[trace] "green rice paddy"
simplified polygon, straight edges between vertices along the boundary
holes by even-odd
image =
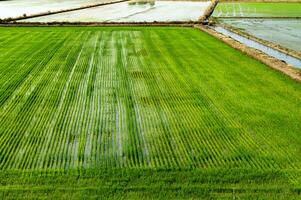
[[[301,3],[261,3],[263,2],[255,3],[244,2],[236,3],[231,3],[225,2],[223,3],[219,3],[213,14],[214,17],[287,17],[301,17]]]
[[[141,199],[209,198],[242,199],[261,198],[294,199],[300,198],[301,186],[301,88],[300,84],[235,50],[203,32],[192,28],[104,27],[64,27],[30,28],[0,28],[0,153],[0,198],[53,198],[80,199],[90,197]]]

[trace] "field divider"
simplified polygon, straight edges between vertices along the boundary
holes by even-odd
[[[209,6],[207,8],[202,16],[200,16],[199,21],[204,22],[202,23],[206,23],[214,12],[214,11],[218,4],[219,0],[211,0],[211,2]]]

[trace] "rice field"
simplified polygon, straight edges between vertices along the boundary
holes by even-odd
[[[157,21],[161,22],[174,21],[197,21],[201,15],[202,16],[209,5],[211,1],[205,1],[201,2],[195,1],[156,1],[136,2],[130,1],[116,4],[108,5],[86,9],[50,15],[22,20],[19,22],[152,22]]]
[[[286,17],[284,18],[291,17],[301,17],[301,4],[299,3],[266,3],[260,2],[256,3],[252,2],[235,2],[231,3],[229,2],[222,2],[224,3],[219,3],[213,14],[214,17]]]
[[[0,85],[0,198],[34,198],[48,192],[48,198],[63,197],[74,198],[104,194],[108,198],[183,198],[187,195],[197,198],[229,198],[235,196],[243,198],[260,197],[296,198],[300,195],[301,143],[301,85],[281,74],[246,56],[204,33],[192,28],[127,27],[111,28],[89,27],[0,28]]]

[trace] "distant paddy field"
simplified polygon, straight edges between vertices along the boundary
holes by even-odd
[[[0,32],[0,127],[0,198],[20,198],[84,198],[101,196],[110,199],[146,199],[161,198],[180,199],[187,198],[231,198],[248,199],[261,198],[300,199],[301,181],[301,128],[300,124],[301,110],[301,85],[284,75],[245,55],[203,32],[192,28],[168,27],[22,27],[7,28],[1,27]]]
[[[73,8],[76,8],[84,6],[102,3],[107,2],[111,2],[111,0],[63,0],[65,1],[57,0],[38,0],[40,1],[32,0],[7,0],[3,1],[0,1],[0,19],[9,18],[13,18],[23,16],[25,13],[27,16],[35,14],[51,12],[56,11]]]
[[[219,3],[213,14],[214,17],[286,17],[284,18],[293,17],[301,17],[301,3],[261,3],[237,2],[233,3],[227,2],[221,2],[223,3]]]
[[[256,37],[273,43],[278,44],[289,49],[301,52],[301,19],[254,19],[256,18],[250,19],[234,19],[223,19],[219,21],[221,22],[230,25]]]
[[[210,1],[147,1],[143,2],[135,1],[124,2],[115,4],[107,5],[85,9],[49,15],[21,20],[18,22],[152,22],[189,21],[197,21],[204,13],[207,8],[210,4]]]

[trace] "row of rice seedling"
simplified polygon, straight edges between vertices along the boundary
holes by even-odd
[[[45,66],[43,65],[51,60],[51,56],[49,57],[44,57],[43,59],[31,62],[30,61],[23,67],[28,66],[32,69],[30,74],[27,72],[23,73],[22,69],[16,69],[22,76],[18,78],[22,80],[22,85],[18,88],[19,82],[13,85],[12,86],[13,82],[7,83],[8,87],[18,87],[10,96],[11,98],[6,101],[1,110],[1,115],[6,116],[6,118],[1,118],[2,131],[7,134],[5,139],[1,140],[3,149],[2,153],[6,153],[5,160],[8,152],[12,154],[16,151],[16,147],[22,148],[25,146],[19,145],[21,141],[20,138],[29,136],[24,128],[24,124],[29,124],[27,120],[31,120],[34,113],[26,108],[31,105],[31,101],[38,103],[32,105],[36,106],[39,105],[38,96],[37,94],[41,88],[42,83],[41,77],[46,75],[44,70],[42,74],[40,70]],[[59,42],[55,45],[52,43],[53,47],[50,51],[52,55],[54,54],[58,45],[60,45]],[[9,113],[14,109],[17,115],[12,117],[6,114]],[[40,54],[43,54],[43,49],[37,52]],[[10,162],[18,156],[13,156]],[[50,44],[46,46],[46,49],[50,47]],[[17,78],[18,77],[19,73],[16,73]],[[9,74],[10,76],[14,76],[14,74]],[[26,77],[24,79],[22,75]],[[8,151],[4,151],[5,148]],[[43,98],[39,98],[40,100]]]
[[[178,108],[172,107],[171,108],[169,104],[165,105],[164,112],[168,112],[167,116],[171,116],[169,121],[175,121],[171,126],[177,126],[182,125],[182,131],[179,131],[177,139],[179,139],[178,143],[183,142],[185,143],[184,148],[190,147],[189,143],[196,140],[195,147],[194,151],[187,149],[183,152],[188,152],[192,155],[186,154],[186,162],[193,159],[191,158],[195,152],[202,149],[205,152],[198,152],[194,159],[195,160],[200,158],[199,155],[206,154],[207,151],[204,147],[208,146],[208,142],[210,146],[213,145],[213,148],[208,151],[212,153],[212,155],[209,154],[210,158],[204,158],[209,160],[199,160],[203,164],[209,164],[210,162],[214,165],[224,165],[222,151],[219,150],[222,148],[227,148],[228,145],[224,139],[221,144],[216,143],[217,139],[214,132],[217,130],[222,133],[223,129],[218,130],[218,126],[223,127],[224,125],[218,120],[218,116],[215,115],[215,113],[209,113],[213,111],[207,108],[210,107],[210,102],[193,88],[189,87],[183,88],[188,83],[180,82],[184,80],[177,80],[176,82],[171,83],[170,88],[167,84],[166,91],[161,94],[166,94],[167,92],[173,96],[166,97],[174,104],[176,103]],[[177,111],[179,109],[184,110],[191,110],[188,116],[187,113],[183,112],[178,116],[173,116],[173,113],[168,109],[172,109]],[[183,99],[194,99],[195,102],[187,102],[180,101]],[[187,130],[187,126],[191,127],[194,132],[192,134],[190,129]],[[162,38],[161,42],[169,40],[166,38]],[[169,92],[176,87],[174,86],[178,86],[174,91],[174,93]],[[178,78],[178,74],[173,74],[173,78],[174,77]],[[173,66],[173,64],[169,63],[165,66]],[[170,70],[165,74],[170,76]],[[178,98],[180,91],[181,93],[180,99],[176,99]],[[214,138],[206,138],[207,135]],[[177,117],[177,120],[171,118],[173,117]],[[211,160],[211,156],[213,156],[214,161]],[[193,111],[193,117],[190,115]],[[215,123],[219,124],[221,125],[216,126]],[[194,137],[190,139],[188,136]],[[177,82],[182,84],[177,85]],[[184,153],[181,153],[181,155],[185,155]],[[188,165],[186,163],[182,166]],[[215,157],[221,157],[218,159]],[[184,72],[183,74],[188,72]],[[175,98],[174,100],[171,98]],[[172,130],[176,130],[175,128]],[[230,145],[231,148],[231,142]]]
[[[188,196],[198,198],[262,198],[293,199],[300,196],[300,144],[301,88],[299,84],[232,49],[206,34],[190,28],[154,28],[138,27],[100,28],[76,27],[48,28],[1,28],[0,41],[0,69],[0,198],[33,198],[47,194],[49,198],[61,197],[72,198],[100,195],[109,198],[184,198]],[[2,33],[7,39],[1,41]]]
[[[80,71],[87,67],[83,66],[82,63],[86,64],[88,59],[83,52],[89,44],[81,43],[81,45],[77,46],[76,51],[72,54],[76,56],[70,56],[71,62],[67,63],[69,64],[67,71],[63,71],[65,81],[60,83],[64,85],[59,92],[61,95],[57,107],[57,111],[54,115],[51,122],[46,130],[46,140],[44,140],[44,144],[46,148],[46,150],[42,156],[43,162],[43,166],[47,168],[57,168],[59,163],[70,165],[70,166],[75,165],[78,160],[77,155],[78,157],[78,144],[76,140],[80,136],[76,129],[79,125],[78,123],[75,127],[74,122],[80,113],[75,110],[71,109],[78,104],[75,104],[83,98],[77,95],[75,88],[79,89],[79,85],[81,82],[81,78],[84,74]],[[68,147],[68,153],[67,157],[63,157],[64,154],[62,154],[61,145],[66,145],[66,141],[70,143],[66,146]],[[74,140],[70,142],[71,141],[66,137],[74,137]],[[89,33],[84,36],[85,41],[89,35]],[[70,130],[69,135],[66,131],[66,127]]]
[[[0,169],[41,170],[54,171],[58,170],[67,171],[74,169],[109,168],[158,168],[171,169],[182,168],[231,169],[236,168],[264,170],[294,170],[300,168],[300,159],[297,146],[300,140],[298,121],[301,90],[298,84],[233,50],[207,35],[196,30],[183,28],[63,28],[34,30],[29,28],[22,28],[32,34],[16,41],[20,48],[15,48],[12,41],[8,38],[11,48],[16,49],[15,60],[0,56],[1,83],[0,142]],[[16,33],[21,37],[22,33],[12,29],[4,29],[4,34]],[[278,114],[278,118],[271,118],[269,114],[269,108]],[[283,126],[287,116],[290,120],[288,129]],[[286,134],[296,140],[291,141]],[[290,93],[290,98],[283,94]],[[255,106],[253,111],[249,105]],[[36,39],[33,43],[32,37]]]

